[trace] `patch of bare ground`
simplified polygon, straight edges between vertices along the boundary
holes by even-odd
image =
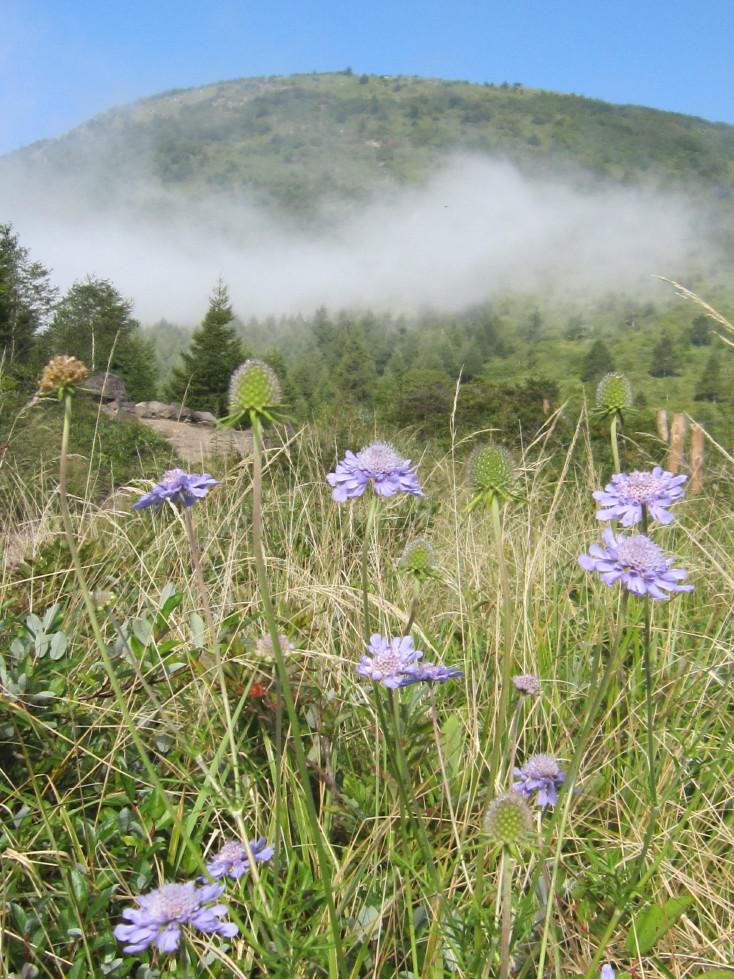
[[[206,458],[215,455],[247,455],[252,449],[252,434],[248,431],[222,430],[161,418],[139,418],[140,423],[147,425],[160,435],[169,441],[180,458],[193,468],[197,466],[201,468]]]

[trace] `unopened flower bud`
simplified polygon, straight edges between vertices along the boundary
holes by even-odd
[[[499,796],[491,802],[487,810],[484,823],[484,829],[493,841],[498,844],[516,844],[521,842],[533,831],[533,818],[532,811],[522,795],[515,791],[508,791]]]

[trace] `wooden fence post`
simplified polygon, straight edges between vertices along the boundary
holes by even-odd
[[[703,485],[704,455],[704,432],[701,426],[692,422],[691,429],[691,448],[690,452],[691,472],[690,493],[696,494],[701,492]]]
[[[669,439],[668,418],[666,410],[659,410],[657,414],[657,429],[660,439],[667,444]]]
[[[668,468],[670,472],[677,473],[682,463],[683,444],[685,435],[686,422],[685,415],[681,414],[673,414],[671,421],[671,425]]]

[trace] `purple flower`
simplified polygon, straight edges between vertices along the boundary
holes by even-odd
[[[378,634],[372,634],[367,653],[362,655],[356,667],[357,674],[381,683],[387,688],[395,689],[401,686],[404,676],[414,673],[416,661],[423,656],[423,651],[415,650],[412,637],[407,636],[388,639]]]
[[[516,689],[523,694],[537,696],[541,693],[541,686],[540,681],[536,675],[532,674],[520,674],[512,676],[512,681]]]
[[[162,479],[152,490],[145,494],[133,505],[133,509],[138,510],[151,506],[155,512],[159,511],[167,499],[174,503],[181,503],[186,507],[192,506],[197,499],[206,497],[208,490],[212,487],[221,484],[209,474],[188,474],[179,469],[174,469],[165,472]]]
[[[380,496],[391,497],[400,491],[421,497],[425,495],[421,490],[415,474],[417,467],[410,467],[411,460],[404,460],[396,449],[388,443],[377,441],[361,449],[356,455],[348,450],[343,460],[338,463],[334,472],[327,475],[327,481],[333,488],[333,497],[336,501],[341,502],[362,496],[369,482],[373,481],[374,491]]]
[[[135,896],[140,907],[124,909],[122,916],[132,924],[119,924],[113,931],[118,941],[127,942],[123,950],[127,953],[136,953],[152,945],[162,952],[174,952],[178,949],[181,933],[181,925],[187,924],[207,934],[218,934],[229,939],[239,933],[239,927],[232,922],[220,920],[229,912],[224,904],[212,904],[224,892],[224,886],[219,884],[209,884],[199,887],[191,881],[183,884],[169,883],[144,895]]]
[[[522,768],[514,767],[514,774],[521,780],[514,783],[513,788],[522,794],[529,800],[537,790],[536,804],[541,807],[555,804],[557,800],[557,789],[564,783],[566,775],[561,771],[559,764],[551,754],[543,753],[531,756]]]
[[[614,970],[611,965],[605,964],[602,968],[601,972],[600,979],[615,979],[616,975]]]
[[[236,880],[242,877],[249,869],[250,863],[247,849],[243,842],[235,840],[225,842],[213,860],[206,865],[208,873],[214,878],[218,879],[228,876]],[[257,840],[250,841],[249,846],[250,852],[255,861],[263,862],[271,859],[274,853],[273,847],[267,844],[265,837],[261,837]]]
[[[414,683],[423,682],[444,682],[452,678],[464,676],[464,671],[457,668],[427,662],[423,662],[416,666],[414,670],[407,674],[402,676],[398,685],[404,687]]]
[[[578,562],[585,570],[598,572],[602,581],[611,586],[620,579],[632,594],[647,595],[656,600],[666,600],[670,596],[665,592],[691,592],[694,586],[677,584],[688,576],[686,570],[672,568],[673,559],[666,558],[656,544],[646,536],[640,535],[629,537],[622,535],[616,537],[610,529],[605,529],[602,535],[606,549],[597,544],[592,545],[589,554],[580,555]]]
[[[652,518],[663,524],[670,524],[674,518],[668,511],[668,507],[685,495],[680,485],[688,479],[686,475],[676,475],[657,466],[652,472],[634,471],[629,474],[622,473],[613,475],[610,483],[602,490],[598,490],[593,493],[594,498],[605,508],[596,512],[596,518],[601,521],[619,519],[622,526],[629,527],[642,520],[642,507],[646,508]]]

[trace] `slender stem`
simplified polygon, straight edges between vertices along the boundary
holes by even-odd
[[[500,774],[500,759],[509,703],[513,660],[513,621],[509,577],[505,556],[498,497],[494,495],[491,504],[492,525],[502,593],[502,634],[503,640],[500,699],[497,726],[492,733],[493,743],[488,783],[493,791]]]
[[[361,580],[363,603],[363,635],[365,642],[369,643],[371,633],[369,603],[369,550],[373,528],[375,524],[378,499],[377,494],[372,494],[365,530],[362,554]]]
[[[501,979],[510,979],[510,951],[512,924],[512,896],[511,887],[513,862],[508,848],[504,846],[502,857],[502,907],[501,930]]]
[[[547,948],[548,936],[551,928],[555,890],[557,886],[560,866],[560,856],[564,838],[564,833],[582,757],[586,749],[586,743],[592,728],[596,714],[603,700],[608,685],[617,667],[629,596],[629,592],[625,588],[621,597],[615,638],[603,676],[594,694],[590,694],[590,701],[585,720],[578,737],[576,747],[567,771],[564,787],[564,803],[560,810],[556,810],[547,828],[545,841],[538,855],[538,864],[528,884],[527,893],[533,894],[540,875],[543,871],[547,854],[556,828],[557,832],[556,852],[553,863],[553,871],[548,896],[545,920],[538,962],[537,975],[542,975]]]
[[[253,470],[253,547],[260,595],[273,646],[278,677],[291,729],[298,770],[303,787],[304,799],[311,829],[312,838],[315,843],[324,896],[327,908],[338,974],[344,979],[348,978],[348,970],[344,954],[339,925],[332,889],[332,873],[311,789],[309,772],[300,732],[300,727],[288,678],[284,655],[280,643],[275,615],[270,595],[262,541],[262,433],[260,418],[253,412],[251,416],[253,436],[254,457]],[[280,833],[280,826],[276,826],[276,842]],[[278,756],[276,762],[280,770],[281,760]],[[278,806],[280,799],[280,792],[275,800]]]
[[[421,582],[417,576],[413,576],[413,592],[411,606],[408,619],[403,630],[404,637],[409,635],[416,618],[419,602]]]
[[[611,446],[614,464],[615,470],[614,468],[615,473],[621,473],[621,468],[618,444],[618,434],[617,430],[619,418],[619,413],[615,411],[612,417],[610,429]]]

